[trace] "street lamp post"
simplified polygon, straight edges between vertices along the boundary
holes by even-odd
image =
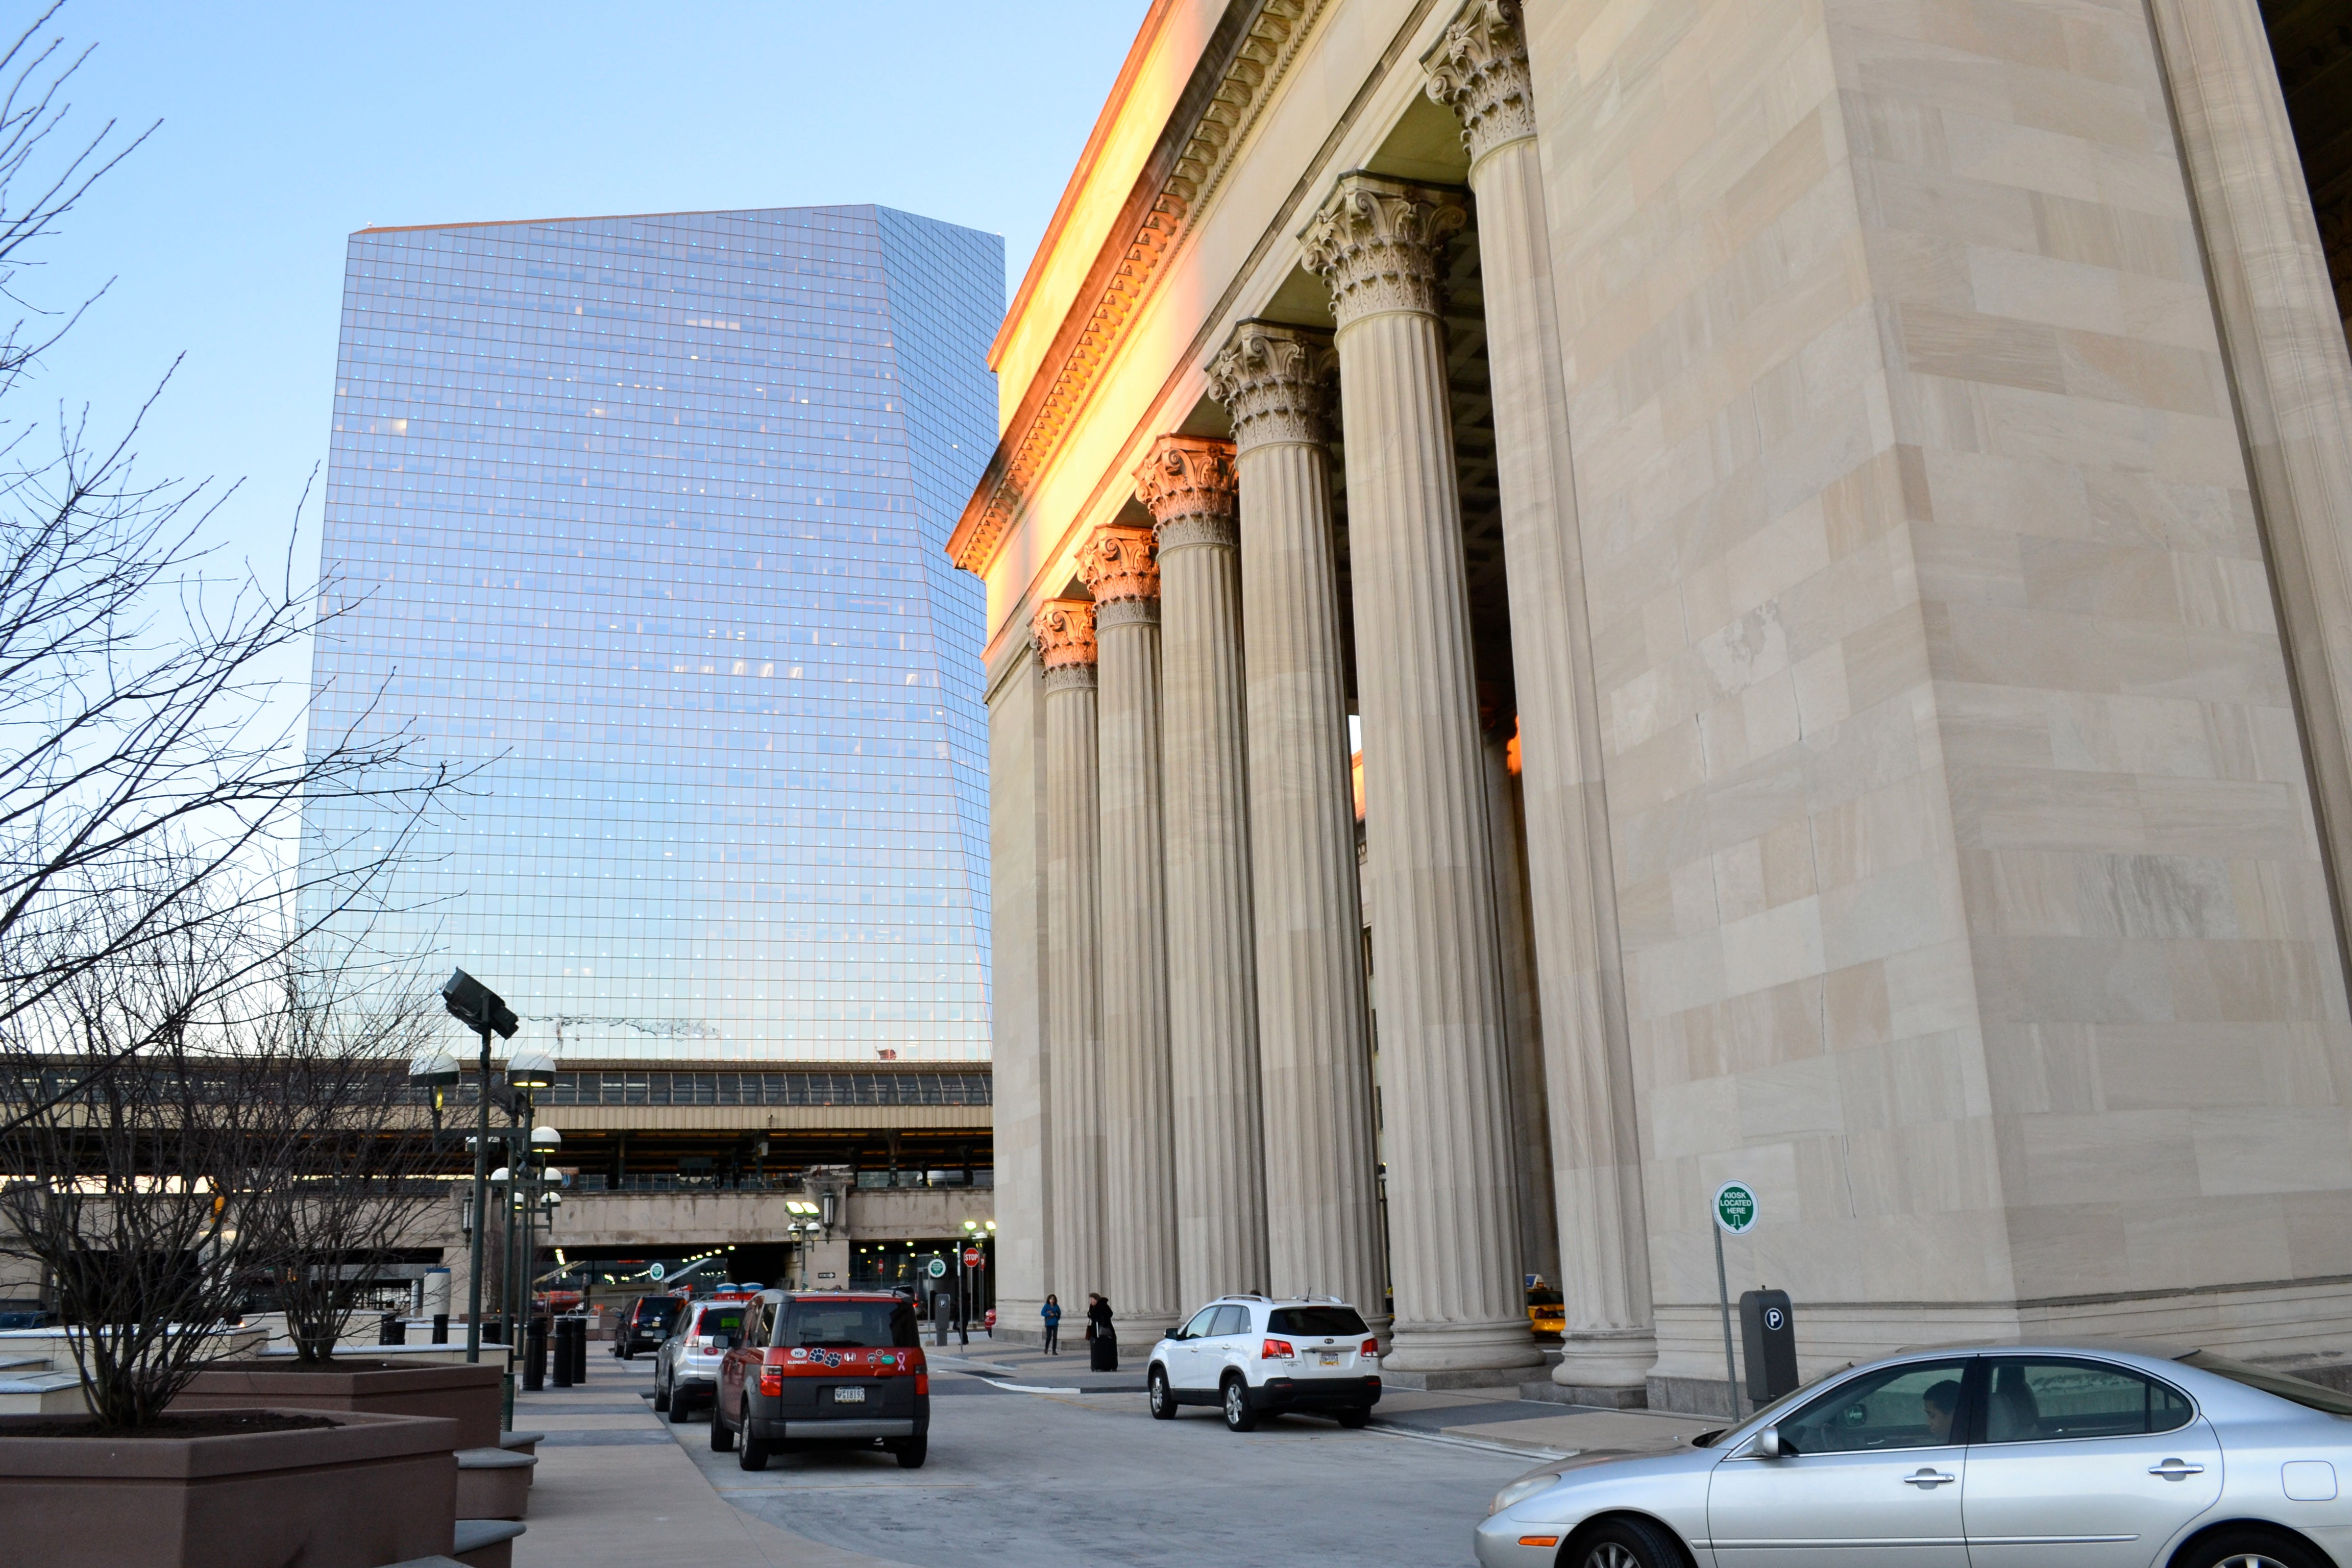
[[[479,1080],[472,1196],[473,1225],[470,1237],[467,1363],[479,1362],[483,1247],[487,1219],[489,1127],[489,1088],[492,1033],[509,1039],[518,1031],[520,1020],[498,994],[460,969],[455,969],[442,991],[446,1011],[477,1031],[479,1037]]]

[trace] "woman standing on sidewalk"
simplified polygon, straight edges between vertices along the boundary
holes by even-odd
[[[1043,1321],[1044,1354],[1058,1354],[1058,1328],[1062,1311],[1055,1296],[1049,1293],[1041,1308],[1041,1318]]]

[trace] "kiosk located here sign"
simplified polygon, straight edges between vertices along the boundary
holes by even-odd
[[[1714,1197],[1713,1211],[1717,1225],[1727,1234],[1742,1235],[1755,1227],[1759,1215],[1759,1205],[1756,1194],[1747,1184],[1735,1181],[1726,1183],[1717,1190]]]

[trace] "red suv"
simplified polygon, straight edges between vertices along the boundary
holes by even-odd
[[[743,1337],[721,1363],[710,1425],[713,1451],[736,1451],[742,1469],[763,1470],[770,1453],[819,1446],[879,1449],[893,1453],[903,1468],[918,1468],[926,1461],[929,1405],[929,1378],[912,1305],[893,1294],[876,1292],[791,1292],[770,1289],[746,1306]]]

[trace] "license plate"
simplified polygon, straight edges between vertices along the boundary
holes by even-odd
[[[834,1392],[835,1404],[863,1403],[866,1401],[866,1390],[861,1387],[838,1387]]]
[[[1325,1366],[1339,1366],[1342,1361],[1339,1354],[1336,1352],[1323,1352],[1319,1358],[1320,1363]]]

